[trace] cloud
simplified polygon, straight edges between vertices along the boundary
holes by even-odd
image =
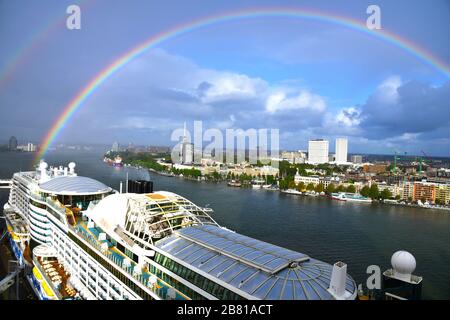
[[[398,75],[386,79],[377,87],[364,104],[341,109],[335,112],[327,112],[322,128],[318,128],[315,132],[325,131],[332,135],[346,135],[358,139],[364,139],[368,146],[373,143],[383,146],[389,150],[393,148],[421,150],[423,148],[431,148],[438,151],[443,146],[449,149],[450,123],[450,82],[438,86],[414,81],[403,81]],[[442,154],[442,151],[436,152]]]
[[[200,97],[204,103],[212,103],[227,100],[244,100],[253,98],[264,92],[267,88],[267,82],[258,78],[252,78],[246,75],[242,74],[227,72],[210,72],[208,76],[208,80],[200,83],[196,90]]]
[[[298,94],[290,95],[286,92],[279,91],[272,94],[267,98],[266,105],[266,111],[272,114],[289,110],[293,110],[308,109],[319,113],[324,111],[326,108],[326,103],[322,97],[309,91],[305,89],[301,89]]]
[[[286,130],[294,130],[301,126],[319,125],[327,107],[325,99],[310,89],[303,88],[297,83],[285,83],[274,86],[264,79],[237,72],[203,68],[185,58],[172,55],[158,48],[147,53],[131,63],[129,68],[124,69],[89,101],[94,107],[86,107],[84,116],[88,117],[100,113],[112,129],[146,129],[151,121],[164,123],[164,128],[173,128],[175,123],[186,121],[203,120],[205,126],[222,129],[233,127],[245,129],[252,128],[278,128],[282,127]],[[144,123],[137,118],[147,119]],[[277,97],[282,97],[277,101],[273,99]],[[161,135],[167,133],[161,130]]]
[[[274,84],[265,79],[238,72],[201,67],[190,60],[159,49],[150,51],[131,62],[129,67],[123,69],[89,100],[83,111],[77,114],[77,123],[89,121],[99,127],[103,136],[116,137],[123,134],[127,141],[162,143],[170,143],[170,131],[182,126],[183,121],[191,123],[195,120],[203,120],[204,129],[215,128],[222,130],[229,128],[280,128],[282,148],[304,148],[308,139],[320,137],[332,139],[337,136],[348,136],[351,144],[375,150],[407,145],[417,147],[431,141],[440,149],[448,144],[450,118],[448,111],[450,96],[450,84],[437,85],[426,84],[414,81],[405,81],[399,76],[388,77],[378,85],[363,103],[339,108],[329,105],[326,97],[304,82],[278,81]],[[82,139],[81,135],[94,134],[92,130],[84,132],[77,131],[77,138]],[[70,136],[75,128],[68,127],[66,134]]]
[[[431,132],[450,124],[450,114],[448,110],[450,106],[450,82],[439,86],[434,86],[415,81],[410,81],[402,83],[397,79],[390,78],[382,84],[361,108],[361,125],[366,131],[366,136],[389,137],[398,136],[407,133],[420,133]]]

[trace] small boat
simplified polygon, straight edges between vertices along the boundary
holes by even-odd
[[[175,175],[176,174],[169,172],[170,173],[166,172],[158,171],[160,172],[156,171],[154,171],[163,176],[170,177],[174,177]]]
[[[280,191],[283,193],[290,194],[298,195],[302,195],[303,193],[297,190],[293,189],[288,189]]]
[[[227,183],[228,186],[237,187],[241,187],[242,185],[242,183],[238,181],[234,180],[232,180]]]
[[[253,180],[252,183],[252,188],[255,189],[262,189],[263,187],[264,184],[265,186],[265,181],[263,180]]]
[[[338,193],[333,193],[331,194],[331,198],[335,200],[342,201],[356,202],[363,203],[371,203],[372,201],[372,199],[365,197],[359,194],[349,193],[344,192],[340,192]]]

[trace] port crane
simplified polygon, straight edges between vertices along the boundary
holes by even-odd
[[[402,156],[406,159],[408,158],[412,160],[413,158],[411,157],[407,157],[408,153],[406,152],[402,152],[401,154],[398,150],[394,150],[394,165],[392,169],[391,170],[392,173],[397,173],[397,164],[399,160],[401,160],[400,156],[398,155],[402,154]],[[423,173],[423,167],[424,163],[426,166],[426,163],[423,158],[424,157],[416,156],[415,155],[414,160],[414,162],[418,163],[419,168],[418,173],[421,174]],[[421,151],[424,155],[425,156],[429,158],[429,157],[422,149]]]

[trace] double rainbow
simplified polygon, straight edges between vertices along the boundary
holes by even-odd
[[[128,63],[142,54],[149,49],[154,47],[165,41],[200,28],[203,28],[214,24],[241,19],[265,17],[279,17],[311,19],[340,25],[368,34],[402,49],[435,68],[450,78],[450,66],[423,48],[406,39],[385,30],[369,30],[363,22],[347,17],[310,9],[288,8],[254,8],[228,13],[224,13],[192,21],[175,27],[160,33],[154,35],[125,53],[93,77],[91,81],[64,107],[64,110],[57,119],[46,135],[41,145],[40,150],[35,158],[38,162],[46,153],[61,131],[70,120],[73,115],[99,86]]]

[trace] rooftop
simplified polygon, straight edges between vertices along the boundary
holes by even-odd
[[[104,184],[96,180],[87,177],[75,176],[61,176],[52,179],[46,182],[40,184],[40,188],[44,191],[51,193],[60,194],[77,194],[81,195],[88,194],[93,194],[106,193],[112,191],[112,189]]]
[[[331,279],[332,265],[320,261],[309,257],[307,255],[256,240],[213,225],[198,225],[181,229],[156,243],[157,247],[174,257],[190,265],[193,270],[197,269],[203,271],[217,279],[226,283],[258,299],[309,300],[325,300],[334,299],[333,295],[327,290]],[[354,295],[356,288],[355,281],[347,275],[346,290],[350,295]]]

